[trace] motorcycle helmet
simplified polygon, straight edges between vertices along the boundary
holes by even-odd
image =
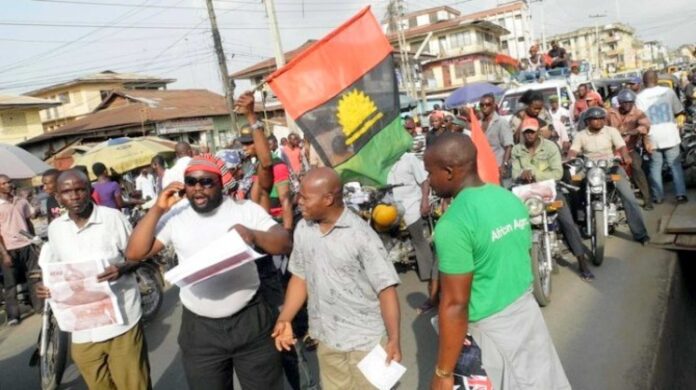
[[[619,103],[629,102],[633,103],[636,99],[636,94],[632,90],[626,89],[622,89],[619,93],[617,97]]]
[[[398,210],[396,206],[392,204],[379,204],[374,207],[372,214],[372,219],[374,223],[375,229],[379,231],[385,231],[390,229],[398,223],[399,219],[399,214]]]
[[[606,117],[606,113],[604,109],[599,107],[590,107],[587,111],[585,115],[585,120],[598,119],[603,119]]]

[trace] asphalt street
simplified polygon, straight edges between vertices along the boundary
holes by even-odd
[[[576,264],[570,255],[565,257],[570,261],[561,264],[560,274],[554,275],[552,303],[542,310],[556,347],[569,379],[575,389],[647,389],[661,327],[670,279],[676,256],[671,252],[631,242],[625,225],[608,241],[606,262],[599,268],[593,269],[597,279],[590,284],[576,277]],[[418,315],[415,309],[425,300],[426,285],[418,280],[414,272],[402,274],[402,284],[399,288],[402,313],[402,345],[403,363],[408,369],[400,384],[400,389],[426,389],[433,373],[437,347],[437,337],[430,323],[432,313]],[[154,389],[185,389],[186,385],[176,340],[179,328],[181,309],[176,289],[169,289],[158,317],[146,327]],[[40,326],[40,316],[32,316],[24,321],[19,327],[0,329],[0,390],[39,389],[39,370],[28,366],[29,357],[34,349]],[[62,389],[86,389],[74,365],[70,364],[64,377]],[[673,204],[665,203],[645,215],[650,230],[655,231],[658,216],[672,211]]]

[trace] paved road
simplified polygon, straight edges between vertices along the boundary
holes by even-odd
[[[575,263],[564,265],[554,279],[553,300],[543,313],[570,381],[576,389],[634,389],[647,388],[646,378],[651,367],[668,289],[670,270],[674,265],[675,256],[671,252],[649,247],[643,247],[629,240],[624,228],[608,241],[606,261],[602,267],[594,270],[597,278],[593,283],[582,282],[575,274]],[[436,354],[436,335],[431,326],[429,315],[417,315],[415,310],[425,299],[425,285],[419,282],[413,272],[402,275],[402,284],[399,290],[402,306],[403,362],[408,368],[399,389],[426,389],[432,375]],[[181,308],[173,289],[167,292],[162,310],[157,319],[146,328],[152,367],[152,376],[155,389],[185,389],[185,381],[176,344]],[[22,323],[20,327],[0,330],[0,390],[38,389],[38,372],[27,365],[38,333],[40,318],[33,316]],[[66,372],[63,389],[86,389],[72,364]],[[647,216],[649,227],[653,231],[658,216],[668,212],[673,205],[663,204]]]

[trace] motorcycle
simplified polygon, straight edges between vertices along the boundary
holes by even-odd
[[[612,234],[621,220],[626,220],[619,215],[623,209],[619,195],[614,183],[622,179],[620,175],[611,173],[612,169],[622,160],[617,158],[592,161],[588,159],[577,158],[569,163],[571,178],[574,183],[584,184],[584,198],[582,202],[583,212],[579,212],[578,220],[584,222],[585,233],[591,238],[592,261],[594,265],[599,266],[603,263],[605,251],[606,238]]]
[[[513,186],[512,191],[524,203],[528,210],[532,232],[532,242],[531,257],[533,280],[533,294],[539,305],[543,307],[548,305],[551,301],[552,281],[551,283],[552,273],[558,273],[556,259],[561,257],[563,250],[563,242],[561,238],[560,226],[557,220],[557,211],[564,206],[563,201],[555,200],[557,188],[555,180],[548,180],[542,182]],[[558,185],[565,185],[563,182]]]
[[[416,269],[417,265],[415,254],[415,249],[411,241],[410,235],[402,218],[404,213],[402,206],[393,199],[392,190],[403,185],[399,184],[378,187],[362,186],[355,181],[344,185],[344,201],[347,206],[367,221],[380,236],[388,252],[388,257],[397,268],[405,270]],[[382,207],[392,207],[396,208],[398,215],[392,225],[386,227],[376,224],[374,220],[374,212]]]
[[[682,139],[680,147],[681,151],[682,165],[684,171],[685,181],[688,187],[696,187],[696,123],[686,123],[684,126],[681,138]]]

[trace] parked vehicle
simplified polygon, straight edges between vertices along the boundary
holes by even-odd
[[[388,252],[388,258],[394,263],[398,270],[416,269],[417,265],[414,248],[409,234],[402,217],[404,213],[402,206],[393,199],[392,190],[403,185],[399,184],[377,187],[363,186],[358,183],[354,182],[344,185],[344,201],[347,206],[368,222],[381,238]]]
[[[684,127],[682,135],[681,148],[681,154],[683,170],[684,171],[686,185],[691,188],[696,187],[696,123],[686,123]]]
[[[527,208],[532,231],[532,243],[531,256],[533,280],[533,295],[541,307],[546,306],[551,302],[552,280],[552,274],[557,270],[556,259],[560,258],[564,244],[561,238],[560,226],[557,220],[557,211],[564,206],[562,201],[555,200],[556,196],[556,181],[548,180],[543,182],[513,186],[512,192],[522,200]]]
[[[558,80],[547,80],[541,83],[537,82],[525,84],[518,87],[508,89],[500,100],[499,105],[499,114],[507,120],[510,120],[511,116],[523,109],[519,103],[520,98],[527,90],[537,90],[541,92],[544,98],[547,108],[550,104],[549,100],[551,96],[557,96],[561,105],[569,110],[574,104],[576,99],[568,82],[563,78]]]
[[[622,211],[621,197],[613,184],[621,179],[620,175],[611,173],[611,169],[619,163],[621,159],[601,160],[594,161],[587,159],[577,158],[569,163],[570,174],[574,183],[583,183],[584,197],[582,201],[583,212],[578,213],[578,220],[584,223],[585,234],[591,237],[592,262],[598,267],[603,263],[607,236],[611,235],[620,221],[626,219],[619,216]]]

